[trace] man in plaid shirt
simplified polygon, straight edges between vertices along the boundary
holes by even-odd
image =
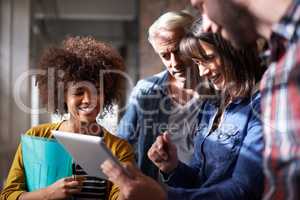
[[[262,118],[264,125],[265,144],[264,161],[266,184],[264,199],[283,199],[300,200],[300,44],[299,40],[300,30],[299,26],[300,12],[300,0],[191,0],[192,5],[203,13],[206,19],[205,30],[219,31],[236,46],[244,45],[255,42],[259,35],[269,40],[271,52],[269,68],[265,74],[261,84],[262,102]]]

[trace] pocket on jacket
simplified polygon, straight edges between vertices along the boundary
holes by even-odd
[[[223,127],[219,129],[218,130],[216,134],[217,134],[217,139],[218,143],[222,144],[223,145],[229,150],[234,151],[238,148],[239,148],[241,141],[241,137],[239,128],[236,126],[232,125],[229,127]]]
[[[224,163],[228,163],[230,160],[234,160],[237,156],[241,145],[241,141],[240,130],[235,126],[231,126],[230,128],[226,127],[220,128],[215,131],[208,137],[206,143],[211,147],[206,147],[208,148],[212,148],[212,149],[208,151],[211,155],[218,163],[215,164],[226,162]]]

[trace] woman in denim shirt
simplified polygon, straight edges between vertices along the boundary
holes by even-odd
[[[260,199],[263,189],[262,152],[264,146],[260,116],[260,95],[255,86],[260,79],[264,69],[259,64],[255,50],[251,51],[252,48],[237,51],[218,34],[201,32],[197,34],[187,36],[181,41],[180,50],[186,55],[190,57],[198,66],[200,75],[207,78],[217,93],[203,104],[199,118],[199,124],[195,138],[195,150],[193,159],[189,165],[184,164],[178,160],[175,146],[170,140],[167,132],[157,138],[148,153],[150,160],[161,170],[161,174],[164,180],[168,185],[168,199],[188,199],[225,200]]]

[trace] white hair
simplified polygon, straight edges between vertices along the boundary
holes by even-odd
[[[185,31],[191,27],[189,26],[193,23],[194,19],[193,16],[188,13],[185,11],[171,11],[166,13],[161,16],[149,27],[148,34],[148,38],[149,42],[153,45],[153,37],[154,39],[158,35],[161,30],[173,31],[174,30],[181,29]]]

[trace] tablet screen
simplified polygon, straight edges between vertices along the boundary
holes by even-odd
[[[106,175],[102,172],[100,166],[105,160],[109,159],[113,161],[120,166],[121,166],[119,161],[111,152],[106,146],[101,137],[81,134],[69,132],[57,131],[52,131],[53,135],[57,140],[70,154],[77,164],[79,164],[89,176],[99,177],[100,178],[107,179]]]

